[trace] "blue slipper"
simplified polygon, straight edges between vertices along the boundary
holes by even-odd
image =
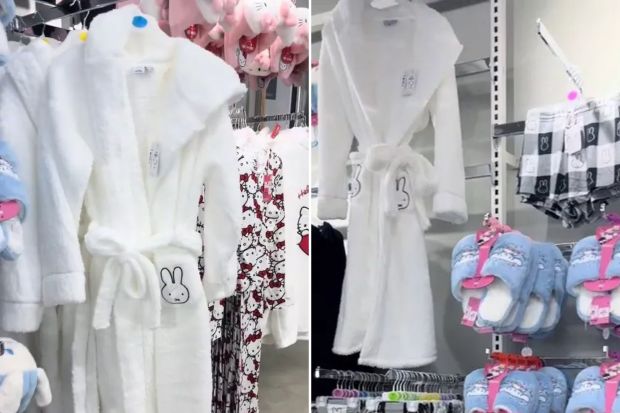
[[[493,411],[497,412],[501,409],[508,413],[537,413],[537,409],[539,402],[539,386],[537,376],[532,372],[513,371],[508,374],[501,384],[499,392],[495,400]]]
[[[486,413],[488,404],[488,382],[483,369],[479,369],[472,372],[466,376],[464,384],[464,395],[465,413]]]

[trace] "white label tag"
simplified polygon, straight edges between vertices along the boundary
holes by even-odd
[[[416,84],[416,74],[414,70],[406,70],[403,74],[401,81],[402,96],[409,96],[413,95]]]
[[[132,68],[132,73],[138,75],[146,74],[150,73],[154,71],[154,67],[153,66],[145,65],[140,65]]]
[[[400,4],[395,0],[374,0],[370,3],[372,7],[376,9],[381,10],[397,6]]]
[[[160,147],[159,143],[155,143],[150,146],[148,161],[149,165],[149,172],[150,176],[155,177],[159,177],[160,167]]]
[[[582,150],[583,144],[583,122],[577,122],[577,123],[567,128],[564,135],[565,152],[569,154],[574,154]]]

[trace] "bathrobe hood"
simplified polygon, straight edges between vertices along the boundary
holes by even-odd
[[[437,12],[418,0],[383,10],[374,9],[368,0],[341,0],[337,5],[330,20],[326,24],[323,30],[323,48],[330,56],[343,100],[348,110],[355,112],[349,114],[351,119],[366,119],[366,124],[357,126],[352,124],[354,134],[359,137],[373,131],[372,123],[364,108],[364,103],[359,95],[358,89],[364,86],[366,67],[351,65],[353,55],[360,53],[365,54],[368,59],[374,58],[369,53],[369,48],[360,47],[359,40],[364,39],[368,29],[366,23],[369,19],[376,20],[383,20],[385,25],[395,24],[406,15],[411,16],[415,22],[414,35],[411,40],[411,53],[414,57],[414,67],[403,67],[414,70],[415,78],[415,95],[403,102],[396,98],[392,100],[399,107],[391,112],[391,116],[385,116],[386,130],[380,137],[386,143],[399,144],[410,137],[406,135],[412,125],[401,120],[406,119],[415,122],[441,83],[453,67],[463,48],[448,21]],[[401,64],[396,55],[394,65]]]
[[[235,71],[210,52],[204,53],[201,48],[184,39],[170,38],[159,28],[155,19],[150,16],[143,16],[149,21],[145,28],[136,28],[131,24],[134,17],[142,14],[137,6],[130,5],[99,16],[93,21],[84,52],[88,72],[93,74],[87,84],[89,96],[95,103],[89,106],[98,110],[92,118],[102,118],[94,132],[96,136],[95,142],[102,142],[104,136],[124,134],[131,126],[125,123],[126,119],[117,117],[118,108],[127,106],[124,90],[126,80],[124,71],[119,69],[119,65],[124,65],[125,49],[130,36],[142,31],[144,47],[150,50],[148,60],[154,62],[167,59],[172,54],[177,64],[171,65],[171,76],[175,79],[162,101],[168,104],[162,124],[163,130],[161,135],[170,137],[161,143],[160,167],[163,174],[177,151],[196,133],[204,129],[205,121],[221,108],[233,104],[244,96],[246,88],[239,82],[239,78]],[[211,68],[208,73],[203,72],[205,67]]]
[[[7,72],[8,79],[11,83],[19,99],[19,102],[14,102],[20,104],[32,123],[34,124],[37,117],[36,112],[40,104],[41,98],[41,86],[44,81],[49,63],[54,55],[54,50],[52,47],[41,40],[36,40],[29,45],[16,52],[20,57],[11,58],[5,67]]]

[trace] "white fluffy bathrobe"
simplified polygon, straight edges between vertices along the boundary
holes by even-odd
[[[153,413],[209,413],[211,398],[211,362],[208,301],[230,295],[235,289],[241,206],[236,157],[227,107],[246,93],[235,72],[220,59],[185,40],[168,38],[150,16],[146,28],[132,27],[132,19],[141,12],[133,5],[94,18],[87,41],[54,60],[48,76],[48,101],[40,141],[39,159],[41,170],[39,182],[40,222],[45,222],[42,239],[53,240],[40,248],[44,276],[57,280],[58,295],[66,299],[84,294],[85,274],[77,228],[80,217],[90,222],[84,241],[90,260],[86,271],[87,303],[77,314],[73,353],[73,388],[76,412]],[[207,231],[204,238],[206,268],[204,286],[200,280],[197,263],[203,241],[195,230],[198,202],[204,181],[208,199],[204,220]]]
[[[423,232],[430,225],[429,216],[461,224],[467,219],[459,111],[454,66],[462,48],[445,18],[419,1],[399,1],[400,5],[382,10],[375,9],[369,0],[341,0],[324,28],[320,61],[319,124],[320,171],[318,214],[321,219],[345,218],[347,214],[347,159],[354,135],[359,142],[359,152],[352,154],[353,171],[349,184],[350,199],[347,266],[334,349],[339,354],[361,353],[359,363],[381,367],[413,367],[432,363],[436,358],[432,300]],[[425,128],[430,119],[435,129],[435,153],[434,168],[426,158],[411,149],[410,144],[415,133]],[[425,206],[426,201],[432,204],[432,214]]]

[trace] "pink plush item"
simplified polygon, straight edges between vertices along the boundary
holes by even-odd
[[[256,38],[256,47],[254,51],[242,56],[245,58],[239,61],[241,70],[253,76],[262,77],[268,76],[271,72],[271,53],[270,46],[273,44],[277,37],[275,32],[259,34]],[[240,64],[245,63],[244,65]]]
[[[281,78],[283,83],[288,86],[296,86],[301,87],[306,84],[306,79],[308,68],[308,60],[305,60],[295,66],[291,74],[286,78]]]
[[[274,32],[276,28],[277,20],[272,7],[270,8],[265,0],[241,0],[235,8],[235,13],[231,15],[227,15],[220,23],[226,32],[225,36],[224,53],[226,62],[238,70],[246,64],[247,55],[254,53],[258,44],[256,37],[260,34],[265,34]]]
[[[140,0],[124,0],[116,3],[116,8],[119,8],[124,7],[128,5],[135,5],[140,6]]]
[[[206,21],[202,15],[195,0],[169,0],[168,21],[170,28],[170,34],[174,37],[184,37],[189,39],[203,48],[207,46],[209,38],[208,37],[209,32],[215,27],[215,24],[211,24]]]
[[[216,24],[217,23],[228,15],[232,15],[239,0],[195,0],[200,11],[206,21],[212,24]]]
[[[271,68],[272,72],[279,73],[279,78],[286,79],[291,76],[296,66],[308,59],[309,53],[309,10],[305,8],[296,8],[297,24],[295,37],[292,43],[288,47],[280,37],[273,42],[271,48],[272,61]]]
[[[290,46],[295,39],[295,34],[296,36],[298,22],[296,6],[291,0],[281,0],[279,12],[279,21],[276,28],[276,32],[284,45],[285,46]]]

